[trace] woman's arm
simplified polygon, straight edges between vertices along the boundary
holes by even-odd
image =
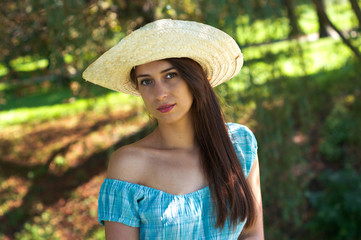
[[[257,156],[248,176],[247,181],[254,195],[256,211],[256,221],[254,225],[249,228],[245,229],[244,228],[242,232],[238,239],[239,240],[263,240],[264,238],[263,223],[263,216],[262,203],[260,183],[260,174],[259,169],[258,156]]]
[[[105,221],[104,223],[106,240],[139,240],[139,228],[135,227],[131,227],[121,223],[115,222]]]

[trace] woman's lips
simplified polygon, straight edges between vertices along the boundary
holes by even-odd
[[[157,108],[157,110],[161,112],[162,113],[166,113],[170,111],[174,108],[175,104],[166,104],[168,105],[163,105]]]

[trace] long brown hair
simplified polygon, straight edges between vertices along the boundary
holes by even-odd
[[[224,116],[216,96],[212,88],[207,79],[207,77],[201,66],[193,60],[188,58],[170,58],[165,60],[169,62],[172,66],[176,68],[181,76],[186,82],[194,98],[191,110],[195,132],[195,138],[200,147],[201,153],[201,163],[205,174],[209,184],[213,203],[217,216],[216,227],[223,228],[228,218],[234,227],[242,221],[247,220],[245,227],[251,226],[255,221],[255,206],[252,193],[247,183],[240,164],[234,149],[224,121]],[[132,70],[131,77],[135,84],[137,84]]]

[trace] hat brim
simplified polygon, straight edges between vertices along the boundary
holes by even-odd
[[[132,33],[123,39],[116,45],[107,51],[88,67],[83,73],[83,78],[88,81],[113,90],[118,91],[137,96],[140,95],[130,78],[131,69],[136,66],[158,60],[170,58],[180,58],[185,57],[193,59],[201,65],[207,76],[212,87],[214,87],[228,80],[238,73],[243,64],[243,57],[240,49],[234,39],[224,32],[211,26],[196,22],[166,19],[162,19],[148,24]]]

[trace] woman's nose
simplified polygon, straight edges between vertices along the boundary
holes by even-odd
[[[155,88],[155,95],[158,101],[159,100],[163,100],[167,97],[168,93],[168,89],[167,88],[162,81],[160,81],[156,83]]]

